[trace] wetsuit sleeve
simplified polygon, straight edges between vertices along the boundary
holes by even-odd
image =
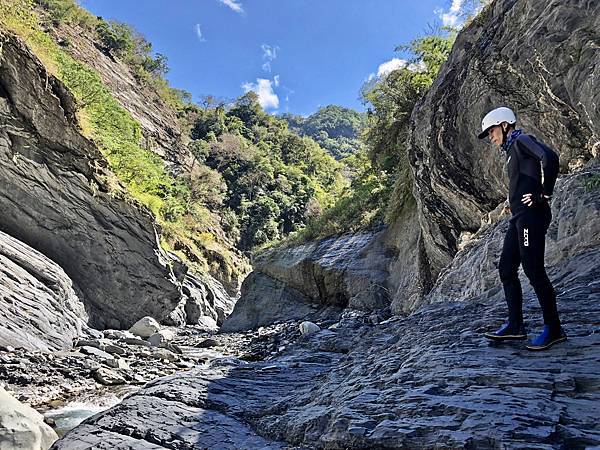
[[[559,158],[556,153],[546,146],[542,146],[535,141],[528,135],[521,135],[518,139],[524,152],[541,161],[543,170],[544,178],[543,187],[545,195],[552,196],[554,188],[559,171]]]

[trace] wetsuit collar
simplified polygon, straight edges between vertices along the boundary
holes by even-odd
[[[505,143],[501,145],[500,149],[502,150],[500,151],[508,152],[513,142],[522,134],[522,130],[521,129],[517,129],[512,131],[505,141]]]

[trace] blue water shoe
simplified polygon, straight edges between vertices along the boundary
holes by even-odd
[[[541,334],[532,340],[531,344],[525,346],[529,350],[536,351],[545,350],[557,343],[562,342],[567,340],[566,334],[561,326],[558,332],[552,332],[550,327],[547,325],[545,325]]]
[[[506,323],[495,332],[491,333],[485,333],[484,336],[488,339],[496,341],[511,340],[523,340],[527,338],[524,325],[522,324],[514,325],[509,322]]]

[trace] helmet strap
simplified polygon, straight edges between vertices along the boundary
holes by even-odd
[[[502,145],[503,145],[507,142],[507,138],[510,130],[510,126],[506,126],[506,128],[501,125],[503,139],[502,141]]]

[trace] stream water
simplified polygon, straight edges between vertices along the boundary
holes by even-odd
[[[46,419],[51,419],[54,423],[53,427],[59,436],[61,437],[86,419],[96,414],[106,410],[119,403],[127,396],[137,391],[139,388],[131,386],[125,387],[109,388],[79,397],[60,406],[54,409],[49,410],[43,413]]]

